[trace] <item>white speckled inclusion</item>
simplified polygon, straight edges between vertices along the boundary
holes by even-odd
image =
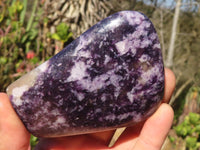
[[[18,106],[22,105],[22,101],[20,97],[21,97],[26,90],[28,90],[28,86],[26,85],[22,85],[24,86],[14,88],[12,94],[15,99],[14,98],[13,103],[17,106]]]
[[[16,81],[10,85],[7,89],[7,91],[8,95],[12,95],[13,98],[12,101],[16,106],[21,106],[23,103],[23,99],[22,101],[21,97],[24,93],[26,91],[32,86],[34,85],[36,78],[39,74],[43,72],[47,69],[49,65],[49,61],[47,61],[45,62],[33,70]]]

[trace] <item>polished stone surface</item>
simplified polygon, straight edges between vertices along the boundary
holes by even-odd
[[[118,127],[132,125],[145,119],[153,113],[157,108],[163,96],[164,88],[164,70],[160,45],[156,32],[153,25],[149,19],[141,13],[134,11],[123,11],[112,15],[93,26],[70,44],[59,53],[38,67],[9,86],[6,92],[9,94],[13,107],[29,131],[36,136],[45,137],[55,137],[59,136],[81,134],[113,129]]]

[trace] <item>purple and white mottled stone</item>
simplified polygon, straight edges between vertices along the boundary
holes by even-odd
[[[8,87],[7,92],[9,94],[13,107],[29,131],[36,136],[45,137],[53,137],[88,133],[112,129],[124,126],[132,125],[145,119],[155,111],[159,104],[163,96],[164,88],[164,70],[160,45],[155,29],[149,19],[141,13],[133,11],[123,11],[112,15],[96,24],[66,47],[59,53],[29,73],[18,80]]]

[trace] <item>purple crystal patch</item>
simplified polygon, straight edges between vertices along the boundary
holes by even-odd
[[[7,92],[10,97],[13,107],[29,131],[36,136],[43,137],[53,137],[80,134],[102,131],[135,124],[145,119],[155,111],[160,103],[164,92],[164,70],[160,45],[154,26],[146,16],[138,12],[132,11],[123,11],[112,15],[93,26],[70,44],[59,53],[38,67],[9,86]]]

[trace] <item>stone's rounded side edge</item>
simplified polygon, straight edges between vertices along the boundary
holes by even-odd
[[[28,89],[34,85],[37,80],[38,75],[43,72],[47,70],[49,62],[50,61],[46,61],[34,69],[30,72],[24,75],[8,86],[6,90],[7,95],[8,95],[12,105],[14,105],[19,106],[23,104],[23,100],[22,102],[21,97],[24,93],[24,92],[28,91]]]

